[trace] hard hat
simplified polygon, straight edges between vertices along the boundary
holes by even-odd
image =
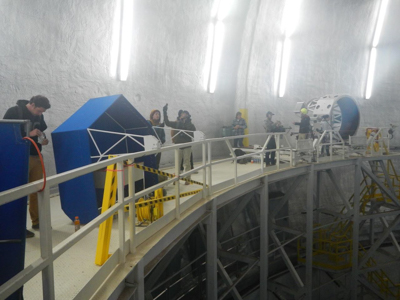
[[[308,112],[306,108],[303,108],[299,111],[303,114],[307,114],[307,112]]]

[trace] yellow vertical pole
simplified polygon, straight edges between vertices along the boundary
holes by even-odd
[[[109,256],[109,249],[111,234],[112,224],[113,220],[113,216],[111,216],[106,220],[100,224],[98,238],[95,260],[95,264],[100,266],[104,264]],[[102,208],[101,213],[105,212],[108,209],[115,204],[117,188],[117,180],[116,163],[107,167],[103,198]],[[115,156],[109,156],[110,159]]]
[[[244,108],[245,109],[239,109],[240,113],[241,111],[242,116],[243,120],[244,118],[248,127],[248,110]],[[249,140],[248,138],[244,138],[243,141],[243,145],[246,147],[250,146],[249,145]],[[244,132],[245,132],[246,136],[247,135],[249,131],[248,132],[248,128],[246,128]]]

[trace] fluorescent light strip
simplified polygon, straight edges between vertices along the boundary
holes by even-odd
[[[372,89],[374,77],[375,67],[376,63],[376,59],[377,53],[376,48],[372,48],[371,51],[370,55],[369,66],[367,82],[366,93],[365,98],[369,100],[372,94]]]
[[[133,29],[132,27],[133,23],[133,0],[123,0],[123,4],[122,27],[121,40],[120,59],[120,63],[119,67],[120,73],[120,81],[126,81],[128,76],[131,52],[131,45]]]
[[[223,42],[224,34],[224,26],[222,22],[218,21],[215,27],[214,50],[213,48],[212,62],[210,76],[209,92],[214,93],[216,86],[221,55]]]
[[[285,93],[286,88],[286,84],[288,73],[290,57],[291,47],[291,42],[289,38],[293,33],[297,25],[299,17],[299,12],[301,0],[286,0],[285,6],[282,18],[281,30],[285,37],[283,45],[282,55],[280,67],[280,74],[278,96],[283,97]]]
[[[218,21],[221,21],[225,19],[229,12],[231,8],[232,2],[232,0],[220,0],[217,17]]]
[[[380,37],[386,12],[388,4],[388,0],[382,0],[381,2],[377,24],[375,30],[373,41],[373,47],[377,47]]]
[[[213,23],[210,23],[208,33],[207,51],[206,54],[205,63],[203,71],[203,86],[206,91],[208,87],[209,85],[210,74],[211,66],[211,62],[213,50],[214,38],[214,27],[215,27]]]
[[[286,0],[284,11],[282,18],[281,28],[282,32],[285,36],[286,37],[290,37],[293,33],[298,23],[299,17],[299,9],[301,2],[301,0]]]
[[[281,69],[279,89],[279,97],[283,97],[285,93],[287,77],[288,73],[289,62],[290,60],[291,43],[289,38],[285,38],[284,44],[283,47],[283,52],[282,56]]]
[[[111,61],[110,64],[110,76],[115,78],[117,74],[117,70],[120,48],[120,41],[121,19],[121,15],[122,11],[121,8],[121,0],[116,0],[116,6],[114,16],[113,27],[112,40],[112,44],[110,56]]]

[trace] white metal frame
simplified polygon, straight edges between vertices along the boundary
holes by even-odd
[[[180,219],[182,213],[188,210],[191,206],[209,196],[229,186],[233,187],[246,180],[262,175],[264,171],[264,153],[270,151],[277,151],[277,169],[283,169],[279,162],[280,152],[289,150],[292,159],[292,149],[287,133],[264,133],[211,139],[171,146],[149,151],[144,151],[128,154],[124,154],[112,159],[102,161],[59,174],[47,178],[47,184],[45,189],[39,193],[43,180],[33,182],[0,193],[0,206],[26,196],[37,192],[39,197],[40,223],[40,237],[41,257],[0,287],[0,298],[6,298],[30,280],[41,271],[42,275],[43,295],[45,299],[55,299],[53,262],[113,214],[118,211],[119,247],[102,268],[98,271],[100,279],[95,282],[90,281],[90,290],[94,293],[108,275],[110,271],[120,264],[124,263],[128,253],[135,253],[135,249],[145,241],[175,219]],[[134,189],[133,172],[142,172],[134,169],[129,170],[129,197],[123,197],[124,178],[118,175],[118,202],[113,206],[57,245],[52,246],[51,209],[50,188],[83,175],[106,168],[110,164],[117,163],[117,170],[123,170],[124,161],[128,160],[132,161],[136,158],[168,151],[175,151],[175,171],[176,177],[160,183],[136,193]],[[164,186],[177,181],[199,170],[203,170],[203,192],[195,196],[189,201],[181,202],[179,196],[180,191],[179,184],[175,185],[176,206],[174,210],[164,216],[151,226],[138,233],[135,229],[134,214],[134,204],[136,200]],[[237,158],[229,141],[239,137],[265,138],[265,142],[262,148],[254,154],[261,155],[260,169],[245,176],[238,176],[237,167],[237,160],[245,157],[255,155],[252,153]],[[201,166],[184,173],[180,173],[179,148],[196,145],[202,145],[202,157]],[[213,166],[227,161],[233,161],[233,180],[228,180],[224,184],[212,185]],[[216,160],[212,160],[212,143],[225,142],[233,157]],[[126,241],[124,223],[124,205],[129,205],[130,209],[129,217],[130,221],[128,242]],[[273,134],[277,141],[277,149],[265,149]],[[289,146],[280,148],[280,138],[285,139]],[[284,165],[284,170],[292,167],[292,161],[288,165]],[[87,294],[82,296],[80,292],[76,298],[89,296]],[[122,134],[124,139],[128,137],[134,139],[129,135]],[[137,275],[138,280],[144,280],[141,276]],[[142,288],[138,288],[139,293],[143,293]],[[125,172],[118,172],[119,175]]]

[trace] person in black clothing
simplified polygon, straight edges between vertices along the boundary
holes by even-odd
[[[26,132],[21,124],[21,136],[28,136],[35,141],[40,151],[44,145],[48,145],[49,142],[44,133],[47,128],[44,118],[43,113],[51,107],[49,100],[45,97],[40,95],[36,95],[29,100],[18,100],[15,106],[8,109],[4,116],[4,119],[17,119],[30,120],[32,126],[30,132]],[[43,178],[43,173],[40,159],[36,149],[32,143],[30,148],[29,169],[29,183]],[[39,217],[37,192],[29,196],[29,211],[32,223],[32,229],[39,229]],[[31,237],[34,236],[33,232],[27,231],[27,237]]]
[[[307,111],[308,112],[306,108],[302,108],[301,111],[301,121],[299,122],[293,122],[294,125],[299,125],[299,132],[298,139],[306,139],[310,137],[311,129],[310,121],[310,117],[307,115]]]
[[[153,110],[152,110],[150,114],[150,118],[148,121],[153,127],[154,132],[154,136],[160,141],[161,145],[165,143],[165,133],[164,129],[159,127],[164,127],[164,125],[161,121],[161,114],[159,110],[155,109]],[[161,152],[160,152],[155,155],[156,157],[156,169],[160,169],[159,168],[161,157]]]
[[[163,107],[164,119],[165,125],[176,129],[176,133],[174,135],[172,139],[175,144],[181,144],[189,142],[192,142],[193,136],[193,132],[197,130],[191,121],[191,116],[188,111],[182,111],[180,114],[180,118],[176,121],[169,121],[167,112],[168,110],[168,103]],[[183,159],[186,172],[190,170],[191,168],[190,164],[191,146],[180,148],[180,155]],[[187,186],[189,183],[187,180],[185,183]],[[186,178],[190,180],[190,175]]]

